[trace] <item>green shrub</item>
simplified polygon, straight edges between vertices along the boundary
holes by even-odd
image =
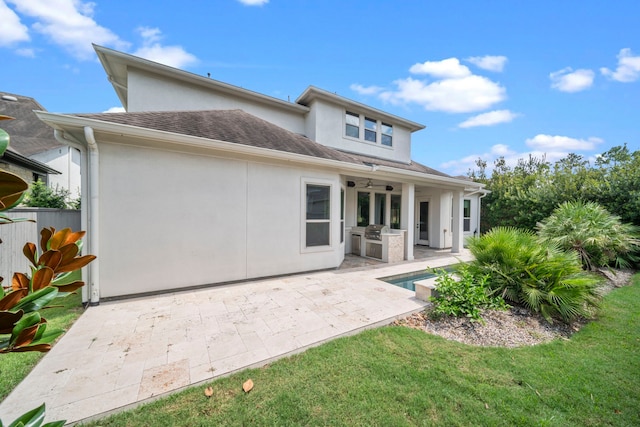
[[[436,315],[446,315],[458,317],[463,316],[470,318],[473,321],[481,321],[481,309],[507,309],[507,305],[502,297],[490,294],[487,285],[488,275],[477,277],[472,274],[467,266],[463,265],[454,273],[450,273],[444,270],[435,270],[438,274],[436,281],[437,296],[430,298],[434,305],[434,309],[433,313]]]
[[[510,227],[497,227],[480,237],[474,237],[468,240],[468,247],[476,259],[469,264],[469,271],[477,277],[489,276],[488,283],[489,288],[503,296],[506,301],[523,305],[533,311],[542,314],[547,321],[552,322],[553,317],[559,316],[567,323],[581,316],[589,316],[591,307],[597,307],[598,298],[597,287],[600,281],[598,277],[584,271],[576,253],[564,251],[557,245],[550,242],[541,242],[533,232]]]
[[[37,207],[63,209],[69,208],[67,201],[69,198],[70,192],[63,188],[57,186],[54,188],[48,187],[45,183],[39,180],[31,184],[24,200],[24,204],[29,207]]]
[[[611,214],[601,206],[593,202],[576,201],[563,203],[549,217],[538,224],[539,236],[542,241],[554,243],[566,250],[573,250],[578,253],[585,269],[591,270],[597,267],[614,266],[618,268],[626,268],[638,259],[636,255],[640,247],[640,238],[639,228],[631,224],[622,223],[619,217]]]

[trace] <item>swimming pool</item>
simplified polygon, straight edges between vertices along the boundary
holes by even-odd
[[[430,267],[429,269],[407,273],[399,275],[384,277],[378,279],[389,283],[415,292],[415,287],[414,282],[436,277],[438,275]],[[436,270],[444,269],[445,271],[450,272],[456,268],[456,265],[448,265],[450,266],[437,267]]]

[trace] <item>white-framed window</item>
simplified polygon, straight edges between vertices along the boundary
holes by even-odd
[[[305,185],[305,209],[304,248],[325,247],[331,245],[331,185],[307,182]]]
[[[382,145],[389,146],[390,148],[393,144],[393,126],[389,124],[383,123],[381,123],[381,141]]]
[[[401,194],[391,194],[390,211],[390,227],[393,229],[400,229],[401,219]]]
[[[354,113],[347,111],[345,115],[345,135],[354,138],[360,138],[360,118],[359,114]]]
[[[375,118],[365,116],[349,111],[345,111],[345,136],[375,144],[380,144],[386,147],[393,147],[393,125],[381,121]]]
[[[466,232],[472,231],[470,230],[471,222],[471,200],[469,199],[464,199],[463,202],[463,231]]]
[[[386,215],[386,194],[380,193],[375,193],[375,203],[374,218],[375,224],[384,224]]]
[[[357,226],[362,227],[367,227],[370,223],[370,192],[357,192]]]

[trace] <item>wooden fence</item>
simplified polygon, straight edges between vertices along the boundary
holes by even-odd
[[[57,230],[69,227],[75,231],[81,230],[80,210],[69,210],[42,208],[19,208],[3,213],[12,218],[27,218],[36,222],[23,222],[0,225],[0,241],[0,277],[4,277],[3,286],[9,286],[14,272],[28,273],[30,264],[22,251],[26,242],[34,242],[39,248],[40,230],[45,227],[53,227]]]

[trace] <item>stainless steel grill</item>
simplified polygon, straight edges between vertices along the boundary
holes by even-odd
[[[382,240],[381,233],[388,233],[388,226],[380,224],[372,224],[367,226],[365,230],[365,238],[369,240]]]

